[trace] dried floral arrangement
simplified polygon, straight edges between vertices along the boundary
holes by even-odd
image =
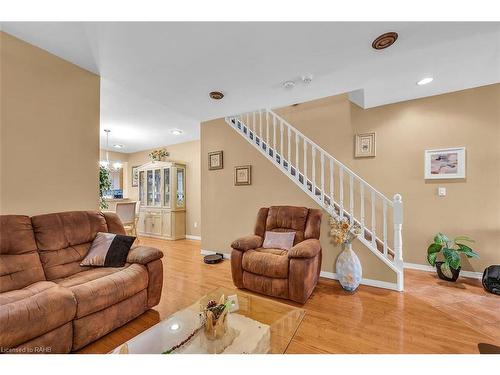
[[[152,151],[149,155],[149,157],[154,161],[161,161],[162,159],[163,158],[169,156],[169,153],[164,149],[159,149]]]
[[[356,221],[350,222],[346,216],[342,217],[336,217],[330,216],[329,222],[330,226],[330,236],[332,237],[335,244],[350,244],[356,238],[361,234],[362,230],[360,225]]]
[[[206,337],[212,340],[219,339],[227,332],[227,315],[231,306],[231,301],[226,301],[225,297],[223,294],[220,298],[219,303],[213,300],[208,301],[207,305],[203,307],[200,313],[201,323],[200,327],[196,328],[185,340],[165,351],[161,354],[170,354],[177,349],[181,347],[192,339],[198,332],[204,328]]]

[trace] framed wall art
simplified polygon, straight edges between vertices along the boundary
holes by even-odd
[[[223,151],[216,151],[212,152],[209,152],[208,157],[208,169],[210,170],[214,170],[223,169]]]
[[[234,172],[234,184],[235,186],[246,185],[251,185],[251,168],[250,164],[245,166],[239,166],[235,167]]]
[[[456,148],[437,149],[431,150],[425,150],[424,157],[424,173],[425,179],[462,179],[466,177],[466,166],[465,147],[458,147]]]
[[[132,169],[132,187],[138,187],[138,183],[139,177],[138,168],[141,166],[133,166]]]
[[[376,157],[376,132],[369,132],[371,133],[355,134],[355,158],[368,157]]]

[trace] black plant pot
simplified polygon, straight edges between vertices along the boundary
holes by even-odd
[[[458,279],[461,268],[462,267],[458,267],[456,270],[452,268],[450,268],[453,276],[454,277],[450,278],[443,274],[441,270],[441,265],[445,262],[440,262],[436,261],[435,264],[437,272],[439,278],[443,280],[455,282]]]

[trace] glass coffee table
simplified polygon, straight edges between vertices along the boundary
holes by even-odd
[[[218,288],[202,297],[186,308],[175,313],[115,349],[110,353],[121,354],[158,354],[169,351],[173,354],[204,354],[211,353],[204,331],[201,327],[200,310],[210,300],[218,301],[222,295],[232,299],[236,296],[237,302],[228,316],[228,326],[237,334],[230,344],[223,350],[221,354],[257,354],[272,353],[283,354],[293,338],[305,314],[305,310],[262,297],[256,296],[237,289]]]

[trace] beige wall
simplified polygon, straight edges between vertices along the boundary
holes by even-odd
[[[69,210],[98,209],[98,182],[100,83],[99,76],[82,69],[43,50],[26,43],[0,31],[1,71],[1,130],[0,213],[5,214],[35,214]]]
[[[186,235],[201,236],[201,194],[200,171],[200,141],[192,141],[163,147],[171,154],[164,160],[171,161],[177,161],[186,164]],[[128,176],[132,176],[131,171],[132,167],[141,165],[150,161],[148,154],[153,150],[148,150],[124,155],[128,155]],[[134,200],[138,200],[138,188],[131,186],[132,182],[130,177],[127,182],[128,194],[128,198]]]
[[[405,262],[425,264],[426,249],[435,232],[441,231],[451,235],[467,234],[478,240],[475,245],[482,258],[463,261],[464,269],[481,272],[487,265],[500,263],[500,141],[500,84],[489,86],[364,110],[352,104],[344,94],[277,110],[288,121],[386,195],[392,197],[394,193],[401,193],[405,204],[403,232]],[[261,206],[284,204],[314,206],[314,202],[302,192],[222,120],[218,119],[201,124],[202,176],[202,219],[205,224],[202,231],[202,249],[229,252],[231,240],[252,231],[257,210]],[[467,150],[467,179],[463,181],[440,181],[426,182],[423,177],[424,149],[465,146]],[[377,131],[377,154],[375,158],[353,159],[353,134],[368,131]],[[363,265],[364,277],[390,281],[394,275],[358,243],[356,249]],[[333,265],[339,250],[331,245],[326,235],[327,227],[324,219],[321,242],[325,253],[322,270],[333,271]],[[251,186],[233,186],[233,167],[251,163],[253,182]],[[224,170],[208,171],[205,159],[208,151],[224,150]],[[437,186],[447,187],[448,195],[443,198],[437,197]]]

